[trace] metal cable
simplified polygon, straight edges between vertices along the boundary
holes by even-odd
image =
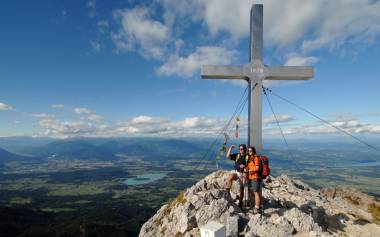
[[[264,87],[261,88],[263,88],[263,92],[266,98],[268,104],[272,112],[278,126],[280,131],[285,144],[286,144],[287,149],[289,153],[289,157],[293,160],[295,165],[298,171],[299,168],[294,158],[294,156],[291,151],[288,143],[281,127],[276,114],[274,111],[273,107],[268,95],[267,94]]]
[[[248,85],[244,91],[237,105],[233,114],[229,120],[217,135],[215,139],[212,143],[209,148],[203,156],[198,160],[198,164],[196,168],[195,169],[197,170],[199,168],[203,161],[214,148],[214,147],[217,143],[219,136],[225,132],[228,127],[235,116],[237,112],[241,106],[242,101],[245,96],[246,92],[247,93],[249,85]]]
[[[356,140],[361,143],[370,148],[380,153],[380,149],[366,142],[350,133],[339,127],[338,126],[334,125],[326,120],[314,114],[308,110],[300,106],[281,96],[272,91],[271,89],[267,88],[264,87],[264,89],[268,91],[275,96],[292,105],[303,111],[316,118],[327,124],[332,127],[345,134]]]

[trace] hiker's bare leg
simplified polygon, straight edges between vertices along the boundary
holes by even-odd
[[[244,194],[244,187],[240,187],[240,194],[239,201],[241,202],[243,200]]]
[[[255,206],[255,208],[258,208],[256,209],[260,208],[261,199],[260,194],[259,192],[254,192]]]
[[[232,181],[237,179],[238,178],[236,174],[234,173],[230,173],[228,176],[226,186],[226,190],[229,191],[230,191],[232,185]]]

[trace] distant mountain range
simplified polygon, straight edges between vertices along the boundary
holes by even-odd
[[[39,147],[35,147],[24,150],[24,154],[25,153],[36,156],[40,156],[46,158],[69,159],[97,160],[115,160],[116,156],[113,153],[103,149],[102,148],[81,140],[58,140],[60,141],[55,141],[43,146]]]
[[[39,138],[40,137],[20,136],[14,136],[12,137],[0,137],[0,148],[6,149],[8,151],[13,152],[17,152],[20,148],[31,147],[37,147],[42,146],[57,140],[57,139],[45,137]]]
[[[28,157],[17,155],[0,148],[0,167],[3,167],[5,162],[13,161],[30,160],[31,160],[31,157]]]
[[[108,161],[117,159],[116,154],[137,155],[146,157],[148,159],[169,159],[173,158],[178,159],[184,158],[191,154],[199,153],[205,150],[203,146],[194,142],[176,139],[151,139],[147,138],[127,139],[88,139],[82,138],[80,139],[71,139],[57,140],[41,146],[36,146],[20,148],[16,151],[19,154],[46,158],[67,159],[98,160]]]
[[[21,137],[9,137],[7,138],[0,138],[0,148],[7,150],[0,155],[7,158],[0,158],[8,161],[12,159],[12,154],[14,159],[20,159],[20,157],[31,156],[44,158],[71,159],[96,160],[109,161],[119,159],[115,156],[119,154],[143,156],[146,159],[156,160],[169,159],[188,159],[189,156],[194,157],[202,157],[214,140],[209,139],[175,139],[171,138],[167,139],[161,138],[86,138],[64,139],[41,138]],[[323,149],[350,150],[361,149],[360,144],[351,144],[340,141],[323,143],[319,141],[310,141],[303,143],[294,140],[289,142],[290,149],[295,148],[299,151],[306,151]],[[274,149],[285,150],[287,149],[281,140],[272,140],[265,143],[265,151],[268,152]],[[228,145],[235,144],[240,144],[244,140],[231,140]],[[215,145],[214,150],[218,150],[222,144],[222,140]]]
[[[194,143],[188,141],[175,139],[141,139],[133,142],[127,141],[129,142],[115,140],[111,141],[105,143],[100,146],[105,150],[110,151],[114,153],[120,153],[130,155],[144,155],[148,157],[151,156],[154,158],[154,156],[166,157],[167,158],[173,157],[180,158],[187,155],[199,152],[203,150],[201,147]]]

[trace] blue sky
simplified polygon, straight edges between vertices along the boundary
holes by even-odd
[[[244,83],[207,80],[200,80],[199,66],[203,64],[230,65],[246,64],[248,59],[249,21],[250,6],[254,1],[203,0],[121,1],[90,0],[86,1],[2,1],[0,9],[0,136],[28,135],[61,137],[90,136],[213,136],[229,117],[244,90]],[[380,80],[380,1],[337,1],[315,0],[306,2],[301,0],[279,1],[264,2],[264,62],[269,65],[313,65],[317,73],[312,80],[300,83],[275,83],[267,84],[276,92],[310,110],[338,126],[363,137],[380,135]],[[313,118],[273,97],[272,102],[286,133],[290,136],[326,136],[336,133],[333,129],[323,126]],[[274,137],[280,135],[264,99],[264,137]],[[241,133],[245,134],[247,113],[243,111]]]

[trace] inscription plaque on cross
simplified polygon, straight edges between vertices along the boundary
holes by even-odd
[[[249,84],[248,125],[248,145],[253,145],[259,153],[262,149],[262,88],[263,80],[306,80],[314,76],[314,70],[312,67],[302,66],[267,66],[263,64],[263,4],[253,4],[250,16],[250,31],[249,64],[238,66],[201,66],[201,75],[202,79],[239,79],[246,80]]]

